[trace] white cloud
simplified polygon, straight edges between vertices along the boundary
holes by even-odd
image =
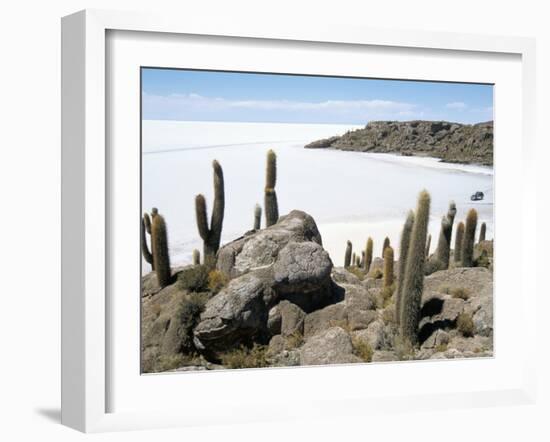
[[[287,118],[291,121],[296,118],[300,117],[313,120],[324,121],[351,118],[355,120],[365,120],[379,118],[387,119],[419,116],[420,112],[417,105],[411,103],[377,99],[369,100],[328,100],[319,102],[284,100],[245,100],[208,97],[193,93],[189,94],[174,94],[165,96],[145,94],[143,96],[144,118],[158,117],[182,119],[211,117],[217,119],[227,116],[243,118],[257,118],[261,115],[275,119]]]
[[[463,110],[467,108],[468,107],[466,103],[462,102],[451,102],[446,104],[446,108],[450,109],[459,110]]]

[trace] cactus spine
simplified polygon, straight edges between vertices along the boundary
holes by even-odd
[[[261,226],[261,217],[262,211],[260,205],[256,204],[254,211],[254,227],[253,225],[254,230],[260,230]]]
[[[382,253],[382,257],[383,259],[386,248],[390,246],[390,241],[388,237],[385,237],[383,244]]]
[[[473,208],[468,211],[466,221],[464,235],[462,247],[462,267],[472,267],[474,263],[473,262],[473,255],[475,239],[475,235],[477,224],[477,211]]]
[[[197,225],[199,233],[203,241],[203,252],[204,260],[215,257],[220,245],[221,235],[223,224],[225,202],[223,170],[218,162],[214,159],[213,163],[214,177],[214,202],[211,219],[209,228],[207,217],[206,198],[201,194],[197,195],[195,199],[195,208]]]
[[[200,265],[200,254],[199,250],[195,249],[194,249],[192,253],[192,259],[193,265]]]
[[[394,279],[394,252],[392,247],[388,246],[384,252],[384,259],[383,282],[383,287],[387,288],[392,286]]]
[[[485,241],[486,237],[486,224],[487,223],[483,222],[480,227],[479,242]]]
[[[277,170],[276,161],[276,155],[273,150],[269,150],[267,154],[266,179],[264,202],[265,215],[266,221],[266,228],[274,224],[278,221],[279,216],[277,196],[275,191]]]
[[[146,213],[141,220],[141,248],[143,256],[146,262],[150,264],[154,271],[153,259],[153,255],[149,250],[146,237],[147,227],[149,225],[149,233],[151,227],[149,218]],[[148,220],[149,224],[145,221]]]
[[[398,276],[395,307],[395,315],[396,323],[399,324],[401,317],[401,302],[406,265],[408,252],[410,244],[410,240],[414,222],[414,213],[411,209],[409,212],[402,230],[400,245],[400,253],[398,265]]]
[[[462,259],[462,247],[464,235],[464,231],[465,227],[464,223],[462,221],[458,224],[455,238],[454,257],[454,261],[457,263],[461,263]]]
[[[171,273],[168,246],[168,241],[165,220],[158,212],[153,218],[152,225],[152,232],[151,234],[153,246],[153,258],[155,265],[155,270],[159,286],[163,288],[171,283]]]
[[[348,240],[346,245],[345,258],[344,263],[344,267],[346,268],[350,267],[352,254],[352,243]]]
[[[407,258],[403,288],[401,296],[401,309],[400,332],[402,339],[416,346],[418,339],[418,326],[420,317],[421,299],[424,281],[425,249],[430,209],[430,196],[428,192],[424,190],[419,195]]]
[[[372,265],[373,251],[373,241],[371,237],[369,237],[366,244],[365,254],[364,267],[365,273],[368,273],[370,269],[371,263]]]

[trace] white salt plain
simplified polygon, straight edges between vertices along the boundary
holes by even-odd
[[[436,245],[441,216],[445,214],[450,200],[457,203],[457,221],[464,219],[468,209],[474,207],[478,210],[479,222],[487,222],[487,238],[493,237],[493,169],[488,167],[442,163],[438,159],[317,149],[303,149],[304,145],[314,140],[342,133],[357,126],[308,124],[154,121],[146,119],[143,123],[142,184],[142,207],[145,212],[157,206],[167,221],[172,266],[190,263],[192,250],[196,248],[202,251],[202,242],[195,227],[194,196],[203,192],[211,209],[213,193],[212,160],[217,159],[223,167],[226,199],[222,244],[233,240],[252,228],[254,207],[256,203],[263,205],[263,191],[265,179],[265,158],[267,150],[274,149],[278,156],[277,191],[280,216],[296,208],[313,216],[321,233],[324,245],[335,265],[342,266],[347,239],[353,242],[354,250],[363,250],[368,236],[373,237],[375,256],[380,256],[384,237],[388,236],[397,253],[400,231],[408,210],[414,209],[418,193],[426,188],[432,196],[430,231],[432,235],[432,252]],[[485,191],[485,200],[478,202],[470,202],[470,195],[478,190]],[[143,261],[143,274],[150,271],[148,264]]]

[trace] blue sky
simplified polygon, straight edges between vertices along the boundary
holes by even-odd
[[[148,120],[215,121],[364,124],[372,120],[445,120],[464,123],[475,123],[493,119],[493,89],[492,85],[406,81],[245,73],[237,73],[144,68],[142,72],[142,117]]]

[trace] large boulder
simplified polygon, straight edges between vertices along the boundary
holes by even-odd
[[[226,288],[209,300],[194,333],[194,345],[206,354],[219,352],[252,342],[267,342],[270,336],[281,333],[285,335],[303,332],[305,312],[309,312],[333,302],[331,274],[332,264],[327,252],[322,248],[321,237],[312,217],[301,211],[293,211],[267,229],[249,232],[245,236],[222,247],[218,253],[217,268],[233,278]],[[290,301],[278,306],[282,300]]]
[[[258,268],[269,267],[275,263],[279,254],[289,242],[300,243],[311,242],[322,246],[322,239],[313,218],[303,211],[293,210],[288,215],[281,217],[277,223],[265,229],[247,232],[244,236],[221,247],[218,253],[217,268],[232,277],[238,276]]]
[[[361,359],[353,354],[353,348],[351,338],[347,332],[340,327],[332,327],[317,334],[306,341],[300,351],[300,359],[301,365],[347,364],[348,363],[362,362]]]

